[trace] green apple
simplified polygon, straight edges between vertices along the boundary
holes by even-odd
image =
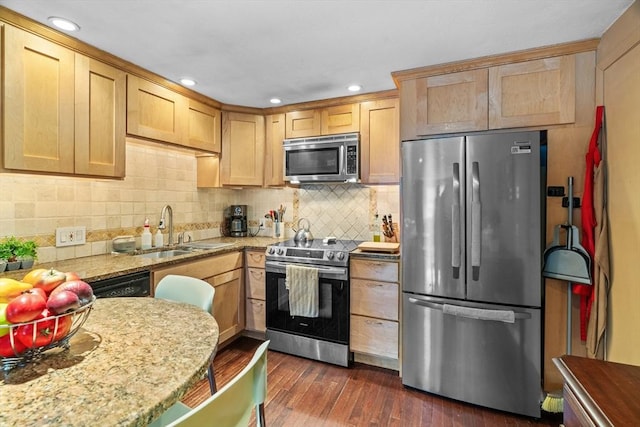
[[[6,319],[6,310],[7,304],[5,303],[0,303],[0,337],[1,337],[8,334],[10,330],[9,323]]]

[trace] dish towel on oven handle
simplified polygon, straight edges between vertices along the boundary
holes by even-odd
[[[286,274],[285,285],[289,292],[289,307],[291,316],[318,317],[319,311],[319,277],[317,268],[288,264],[286,267]]]

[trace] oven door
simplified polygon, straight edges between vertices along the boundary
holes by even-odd
[[[289,304],[288,291],[285,286],[286,270],[286,263],[276,262],[267,262],[266,269],[266,325],[267,329],[309,337],[348,345],[349,333],[349,300],[348,269],[339,267],[313,266],[319,269],[319,316],[314,318],[299,316],[291,317],[289,310]]]

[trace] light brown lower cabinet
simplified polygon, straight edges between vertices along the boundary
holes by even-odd
[[[219,345],[243,331],[245,324],[245,294],[243,284],[243,252],[239,251],[173,265],[152,271],[153,290],[162,278],[170,274],[195,277],[203,280],[214,286],[215,290],[212,313],[218,323],[219,331]]]
[[[350,332],[350,345],[351,351],[368,356],[385,358],[397,362],[399,351],[399,263],[377,260],[351,259]]]
[[[264,333],[266,332],[265,289],[266,281],[265,264],[265,255],[264,251],[246,251],[246,266],[247,266],[245,279],[246,301],[245,300],[246,308],[245,310],[246,316],[245,328],[249,331]]]

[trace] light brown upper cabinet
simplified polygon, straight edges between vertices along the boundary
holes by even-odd
[[[571,123],[575,121],[576,85],[575,54],[564,55],[481,68],[466,71],[404,79],[400,84],[401,114],[401,140],[417,139],[427,135],[509,128]]]
[[[340,105],[317,109],[290,112],[285,115],[286,123],[285,138],[294,138],[336,134],[354,132],[358,132],[360,128],[360,105],[357,103],[353,104]]]
[[[491,129],[570,123],[575,122],[575,92],[576,84],[575,55],[566,55],[558,57],[549,58],[493,67],[489,68],[489,125]]]
[[[402,140],[415,139],[422,135],[483,130],[487,130],[487,120],[488,98],[487,91],[488,73],[487,69],[481,69],[426,77],[404,81],[400,89],[400,94],[402,114]]]
[[[264,186],[284,186],[283,169],[283,151],[282,144],[285,134],[285,114],[275,114],[265,116],[266,136],[266,148],[265,165]]]
[[[73,51],[11,26],[5,25],[4,56],[4,166],[9,169],[50,172],[74,173],[74,67],[75,55]]]
[[[220,177],[220,157],[216,154],[207,153],[196,155],[197,169],[197,174],[196,178],[197,188],[221,188]]]
[[[127,133],[131,135],[174,144],[209,152],[220,153],[221,149],[221,110],[186,97],[178,93],[157,84],[133,75],[127,75]]]
[[[79,174],[119,177],[125,177],[125,121],[126,89],[126,73],[108,65],[81,55],[76,54],[75,125],[75,172]]]
[[[321,135],[327,135],[354,132],[358,132],[360,128],[360,104],[351,104],[328,107],[321,110]]]
[[[265,142],[265,125],[264,116],[244,113],[230,112],[222,112],[222,146],[221,169],[221,185],[240,186],[262,186],[263,182]]]
[[[361,140],[360,146],[361,158],[361,181],[366,184],[383,184],[399,182],[400,149],[399,132],[399,100],[395,98],[364,102],[360,106],[360,114],[361,120],[360,124]]]
[[[321,127],[321,114],[320,110],[305,110],[303,111],[297,111],[286,113],[286,133],[285,131],[286,138],[295,138],[312,136],[316,136],[320,135]]]
[[[127,75],[127,133],[136,136],[176,144],[184,144],[188,123],[186,115],[188,102],[187,98],[162,86],[132,75]]]
[[[116,177],[124,177],[125,145],[125,74],[114,68],[76,53],[71,50],[9,25],[5,25],[4,115],[4,166],[8,169]]]
[[[185,145],[194,148],[216,153],[220,153],[221,149],[221,114],[220,110],[209,106],[191,99],[189,99],[188,116],[188,137]]]

